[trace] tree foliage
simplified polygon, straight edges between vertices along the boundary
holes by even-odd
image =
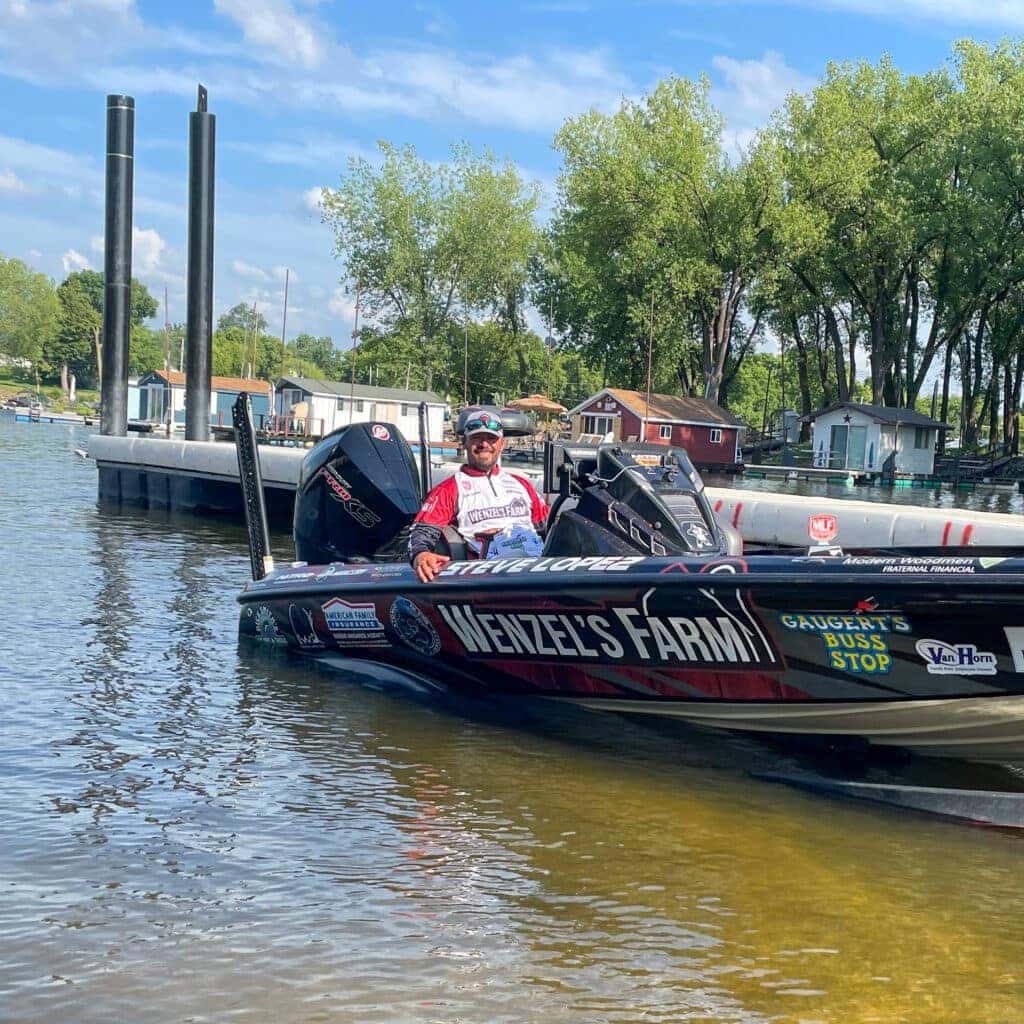
[[[770,278],[772,226],[780,211],[782,188],[773,146],[760,144],[735,163],[722,150],[722,116],[710,106],[708,82],[669,78],[641,101],[625,101],[613,116],[591,112],[567,123],[554,140],[564,159],[559,202],[542,259],[535,264],[537,305],[554,310],[556,324],[591,362],[605,365],[605,377],[636,387],[645,386],[648,348],[655,379],[672,369],[677,389],[719,398],[725,389],[730,364],[740,363],[761,328],[760,312],[752,307],[752,288]],[[746,308],[754,320],[748,326],[741,317]]]
[[[35,271],[20,260],[5,257],[0,253],[0,352],[10,357],[34,363],[39,359],[44,345],[54,332],[59,311],[59,304],[53,284],[46,276]]]
[[[338,188],[323,192],[324,218],[335,230],[335,252],[344,265],[344,277],[356,281],[364,324],[396,337],[408,350],[425,385],[433,388],[436,375],[444,371],[451,332],[473,311],[489,311],[500,316],[513,334],[521,330],[528,263],[536,235],[533,218],[537,203],[536,189],[525,186],[512,164],[499,166],[491,156],[474,157],[467,148],[454,149],[452,162],[438,165],[419,158],[411,147],[400,149],[381,142],[382,163],[378,168],[361,159],[353,159]]]
[[[613,383],[645,386],[649,350],[654,387],[708,395],[734,407],[749,404],[744,364],[762,337],[772,335],[792,356],[794,406],[806,414],[817,404],[854,397],[866,369],[869,401],[913,407],[930,377],[944,380],[939,418],[948,419],[954,390],[949,381],[959,376],[964,442],[999,434],[1015,450],[1024,370],[1024,183],[1024,43],[1004,42],[993,46],[967,41],[957,44],[950,63],[921,74],[905,74],[889,59],[830,65],[821,81],[806,94],[794,94],[741,155],[730,155],[723,143],[721,115],[710,105],[708,83],[669,78],[641,100],[624,102],[616,114],[589,113],[566,123],[554,142],[564,158],[558,205],[532,271],[536,306],[550,313],[567,345],[581,352]]]
[[[98,271],[86,269],[69,274],[64,283],[70,282],[84,292],[92,305],[102,319],[105,301],[104,273]],[[148,290],[146,286],[133,277],[131,283],[131,324],[136,326],[156,315],[158,308],[158,303]]]

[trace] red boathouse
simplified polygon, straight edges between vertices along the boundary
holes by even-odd
[[[569,410],[572,438],[589,440],[644,441],[684,448],[697,469],[723,471],[736,470],[742,461],[740,450],[745,425],[729,412],[711,400],[651,393],[649,404],[645,393],[608,387]]]

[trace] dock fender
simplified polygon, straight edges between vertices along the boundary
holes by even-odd
[[[737,556],[742,555],[743,551],[744,543],[742,535],[730,522],[719,513],[715,513],[715,517],[717,524],[725,539],[727,548],[727,554],[731,556]]]

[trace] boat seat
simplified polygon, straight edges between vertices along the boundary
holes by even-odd
[[[447,553],[453,561],[464,561],[470,559],[470,553],[462,534],[453,526],[449,525],[442,528],[442,538],[447,549]]]

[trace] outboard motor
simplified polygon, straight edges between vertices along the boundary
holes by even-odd
[[[558,471],[563,499],[575,492],[577,504],[556,517],[545,546],[545,555],[570,554],[592,555],[642,553],[660,556],[678,554],[693,557],[709,557],[740,553],[742,541],[737,535],[730,535],[717,520],[703,492],[703,482],[684,451],[646,444],[605,444],[593,451],[564,450],[562,466],[555,467],[550,461],[546,472]]]
[[[421,484],[412,452],[401,433],[393,424],[360,422],[348,425],[324,437],[304,458],[295,501],[294,538],[297,559],[316,565],[337,561],[393,560],[404,557],[409,527],[422,502]]]

